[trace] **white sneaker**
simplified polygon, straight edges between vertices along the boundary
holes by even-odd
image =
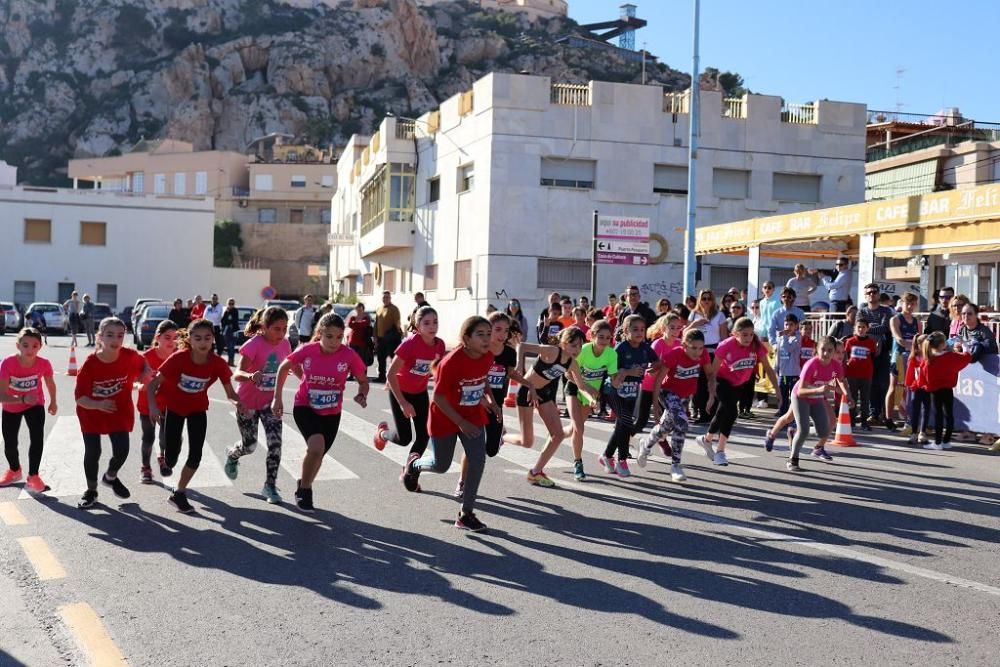
[[[682,467],[678,464],[672,464],[671,469],[671,477],[672,481],[677,482],[683,482],[687,480],[687,478]]]
[[[728,466],[728,461],[726,455],[724,451],[719,451],[715,453],[713,460],[713,464],[719,466]]]
[[[761,409],[767,408],[768,406],[767,402],[765,399],[761,399],[754,404],[754,407]]]
[[[647,445],[647,443],[644,439],[644,441],[640,443],[638,452],[636,460],[637,465],[641,468],[645,468],[647,460],[650,450]]]
[[[921,433],[920,433],[917,438],[917,442],[920,444],[926,444],[930,441],[926,435],[927,434]]]
[[[923,448],[929,450],[942,450],[943,448],[944,447],[940,444],[934,443],[930,443],[923,445]]]
[[[952,446],[950,442],[946,442],[942,443],[941,448],[945,450],[949,450],[953,447]]]
[[[714,450],[711,444],[706,439],[704,435],[700,435],[695,438],[696,443],[701,446],[705,453],[705,454],[710,460],[714,458],[715,454]]]

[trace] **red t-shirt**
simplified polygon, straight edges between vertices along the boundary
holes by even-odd
[[[426,344],[419,334],[410,334],[397,348],[395,354],[403,363],[397,374],[397,380],[400,388],[404,393],[417,394],[426,392],[433,362],[443,358],[446,351],[444,342],[436,337],[431,345]]]
[[[181,350],[170,356],[159,368],[159,374],[164,377],[157,398],[158,404],[160,392],[164,394],[164,405],[169,412],[182,416],[187,416],[194,413],[207,411],[209,407],[208,389],[217,379],[229,384],[232,374],[227,362],[213,352],[209,353],[206,363],[197,364],[192,360],[191,350]]]
[[[812,339],[808,339],[802,338],[801,343],[800,364],[804,366],[809,360],[815,357],[816,347],[816,341]]]
[[[131,432],[135,419],[135,408],[132,396],[132,388],[135,381],[141,376],[145,366],[145,361],[139,353],[130,348],[122,348],[116,360],[112,362],[102,362],[96,354],[89,355],[80,368],[75,387],[75,398],[88,397],[94,400],[114,400],[116,407],[115,413],[106,413],[98,410],[81,408],[78,404],[76,410],[82,433],[103,435],[118,432]]]
[[[716,350],[716,359],[722,359],[718,372],[718,377],[725,380],[734,387],[743,385],[752,375],[757,365],[759,359],[766,357],[766,351],[758,340],[754,340],[747,346],[743,347],[735,337],[729,337],[720,343]]]
[[[157,352],[156,348],[151,348],[141,355],[152,370],[158,370],[167,359],[161,359]],[[141,385],[138,393],[137,408],[139,414],[148,416],[149,412],[148,398],[146,389],[148,382]],[[156,397],[157,405],[161,413],[165,409],[164,398],[164,392],[161,386]]]
[[[206,306],[203,302],[202,304],[194,304],[191,309],[190,314],[191,321],[198,319],[203,318],[206,310]]]
[[[844,349],[846,372],[846,378],[872,378],[874,373],[873,361],[877,348],[877,344],[872,336],[861,338],[852,335],[845,343]]]
[[[664,366],[667,370],[667,374],[663,383],[663,388],[667,391],[676,395],[680,398],[686,398],[696,393],[700,369],[711,364],[711,359],[707,350],[703,349],[701,356],[697,359],[691,359],[682,347],[673,347],[662,357]]]
[[[948,351],[941,355],[933,356],[929,364],[927,359],[922,360],[921,367],[921,374],[927,390],[931,392],[942,389],[952,389],[957,386],[959,373],[970,363],[971,357],[968,353],[959,353]]]
[[[488,352],[475,360],[469,356],[464,348],[460,347],[447,354],[437,367],[435,377],[434,397],[441,396],[455,409],[462,418],[475,425],[482,426],[487,423],[486,411],[480,403],[488,385],[487,377],[495,357]],[[432,401],[428,422],[428,431],[431,436],[445,436],[457,433],[460,429]]]
[[[348,333],[348,345],[352,347],[367,347],[370,343],[371,337],[373,330],[373,324],[371,318],[366,315],[360,317],[356,316],[350,319],[347,324],[350,330]]]
[[[921,389],[926,390],[924,375],[921,370],[922,358],[919,358],[914,355],[910,355],[906,368],[905,379],[905,385],[909,390],[914,391]]]

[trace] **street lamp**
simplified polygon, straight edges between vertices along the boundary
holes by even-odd
[[[695,244],[696,212],[696,184],[697,146],[699,131],[699,26],[700,0],[694,0],[692,77],[690,89],[689,114],[689,151],[688,174],[687,216],[685,248],[683,289],[685,297],[694,293],[696,269]]]

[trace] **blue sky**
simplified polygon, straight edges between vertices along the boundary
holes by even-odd
[[[958,106],[965,117],[987,122],[1000,122],[1000,88],[995,79],[1000,59],[988,27],[1000,24],[1000,3],[995,0],[966,0],[960,3],[922,0],[818,0],[701,0],[701,66],[739,72],[753,92],[779,95],[789,102],[804,102],[820,99],[867,103],[870,109],[895,110],[898,98],[904,112],[932,114],[944,107]],[[636,48],[643,46],[673,68],[690,72],[693,0],[633,0],[639,17],[649,20],[649,25],[636,33]],[[583,23],[617,18],[621,2],[610,0],[569,0],[571,18]],[[905,68],[898,93],[896,69]]]

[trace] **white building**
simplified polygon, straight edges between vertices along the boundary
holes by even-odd
[[[26,305],[34,301],[65,301],[73,290],[120,310],[140,297],[185,298],[217,292],[222,298],[234,297],[239,305],[260,305],[260,290],[270,283],[270,271],[213,267],[214,202],[211,198],[141,195],[90,190],[75,190],[13,185],[14,179],[0,176],[0,236],[4,259],[0,263],[0,298]]]
[[[545,294],[553,290],[577,296],[590,293],[593,213],[649,218],[652,239],[648,266],[599,266],[597,301],[631,283],[639,284],[645,300],[681,297],[684,227],[686,219],[688,131],[687,94],[664,94],[660,87],[596,82],[581,86],[552,84],[548,77],[490,74],[415,122],[387,117],[374,137],[354,137],[337,165],[340,188],[333,200],[331,247],[331,290],[367,297],[388,288],[406,306],[412,293],[421,290],[449,324],[517,296],[530,316],[535,316]],[[863,201],[866,114],[864,105],[834,102],[783,106],[779,97],[756,95],[724,100],[719,93],[702,92],[697,188],[698,226]],[[717,256],[703,268],[701,283],[718,289],[747,284],[746,258]],[[786,281],[795,258],[789,257],[762,269],[776,280]]]

